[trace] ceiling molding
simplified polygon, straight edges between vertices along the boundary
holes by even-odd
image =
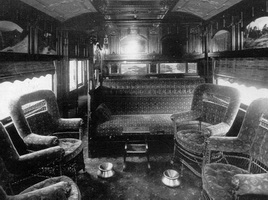
[[[177,12],[190,13],[199,17],[203,19],[203,20],[207,20],[220,13],[238,3],[242,1],[243,0],[179,0],[175,6],[173,7],[172,12]]]
[[[196,21],[196,19],[207,20],[216,15],[238,3],[243,0],[141,0],[70,0],[20,0],[23,2],[45,13],[62,22],[64,22],[68,20],[84,14],[97,14],[104,20],[129,20],[127,21],[136,20],[157,20],[168,19],[168,20],[184,18],[183,21]],[[196,18],[190,17],[190,15],[195,16]]]
[[[67,20],[85,13],[93,13],[97,12],[97,11],[92,4],[90,0],[20,0],[23,2],[37,9],[62,22]]]

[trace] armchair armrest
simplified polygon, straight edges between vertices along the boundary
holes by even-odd
[[[223,122],[218,124],[212,125],[210,126],[205,129],[204,133],[206,137],[215,136],[225,136],[228,131],[229,131],[230,127],[231,126],[226,123]]]
[[[61,118],[57,121],[59,122],[58,131],[66,131],[68,130],[73,131],[77,131],[82,127],[83,123],[83,119],[81,118],[72,118],[64,119],[66,118]]]
[[[23,155],[20,156],[18,161],[22,164],[26,164],[27,166],[31,166],[38,167],[38,165],[43,166],[45,165],[43,164],[48,164],[53,162],[60,161],[62,158],[65,152],[63,148],[59,146],[54,146],[56,147],[53,147],[37,151],[36,151]]]
[[[82,139],[83,133],[83,128],[84,123],[82,118],[72,118],[64,119],[66,118],[61,118],[58,120],[59,124],[57,131],[58,132],[52,133],[56,136],[60,138],[67,137]]]
[[[172,114],[171,116],[171,120],[175,122],[179,121],[177,122],[179,122],[191,120],[194,120],[200,117],[201,115],[201,113],[197,111],[192,111],[193,110],[189,111],[183,112]]]
[[[20,194],[13,196],[12,199],[17,200],[22,200],[33,199],[37,198],[40,199],[44,199],[42,198],[49,200],[60,199],[67,200],[71,190],[71,185],[67,182],[62,181],[42,188],[38,188],[32,191],[25,193],[23,192]]]
[[[263,195],[268,195],[268,173],[262,173],[258,174],[237,174],[232,177],[232,183],[235,185],[236,189],[235,191],[236,195],[254,194]]]
[[[59,144],[59,141],[57,137],[55,136],[48,136],[40,135],[32,133],[23,138],[23,139],[25,143],[28,147],[29,149],[34,150],[38,150],[47,148],[55,146]]]
[[[208,138],[206,142],[207,144],[207,150],[221,151],[226,152],[235,152],[242,153],[247,151],[248,149],[249,151],[250,145],[246,143],[245,143],[241,140],[240,140],[236,137],[226,137],[212,136]]]

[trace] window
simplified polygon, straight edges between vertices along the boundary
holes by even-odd
[[[137,63],[128,63],[124,64],[121,64],[121,74],[128,75],[145,75],[147,72],[147,64]]]
[[[69,90],[72,91],[76,89],[77,87],[77,80],[76,76],[77,78],[76,63],[78,61],[74,60],[70,60],[72,61],[69,61]]]
[[[85,65],[86,61],[78,60],[70,60],[69,63],[69,90],[72,91],[84,85],[84,75]]]
[[[254,100],[260,98],[268,98],[268,89],[264,88],[256,89],[258,88],[251,86],[252,87],[248,87],[244,85],[236,83],[232,83],[226,80],[222,79],[218,78],[220,79],[217,79],[217,83],[220,85],[223,85],[232,87],[236,88],[240,91],[241,95],[241,102],[246,105],[248,105]]]
[[[9,104],[10,99],[15,98],[15,97],[24,93],[27,93],[42,89],[47,89],[52,90],[53,88],[53,78],[51,74],[48,74],[48,75],[37,78],[27,79],[23,81],[7,82],[0,83],[0,90],[1,94],[5,94],[0,97],[1,110],[0,115],[0,119],[3,119],[9,116],[8,104]]]
[[[77,76],[78,80],[78,87],[82,86],[83,84],[84,86],[84,75],[85,61],[78,61],[78,70],[77,68],[78,74],[78,78]]]
[[[160,73],[186,73],[186,63],[161,63],[160,66]]]
[[[107,67],[110,75],[118,75],[118,76],[122,75],[131,76],[131,75],[136,76],[150,75],[165,74],[180,74],[179,76],[186,74],[191,74],[189,75],[194,76],[198,75],[198,67],[197,62],[184,62],[172,63],[164,62],[166,63],[146,62],[129,62],[126,61],[122,62],[111,62],[107,64]]]

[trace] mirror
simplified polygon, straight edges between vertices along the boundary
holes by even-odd
[[[244,49],[266,48],[268,47],[268,17],[262,17],[258,18],[247,25],[244,32],[244,43],[243,45]]]
[[[147,53],[147,40],[141,36],[139,35],[129,35],[121,39],[120,44],[120,53],[123,54],[133,55],[138,54]]]
[[[28,53],[28,37],[27,32],[22,29],[21,27],[14,23],[10,21],[0,21],[0,51],[3,52],[11,52]]]
[[[221,30],[217,32],[214,36],[212,40],[212,52],[216,52],[229,51],[231,50],[231,35],[229,31],[225,30]]]

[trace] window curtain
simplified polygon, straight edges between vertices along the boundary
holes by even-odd
[[[0,83],[6,81],[15,82],[13,81],[18,80],[22,81],[28,78],[38,77],[47,75],[48,74],[54,74],[55,72],[55,66],[53,61],[28,61],[24,62],[0,62]]]
[[[216,79],[220,78],[228,81],[232,83],[236,83],[247,86],[253,86],[257,88],[268,88],[268,59],[266,58],[225,58],[223,59],[215,59],[214,62],[214,75]]]

